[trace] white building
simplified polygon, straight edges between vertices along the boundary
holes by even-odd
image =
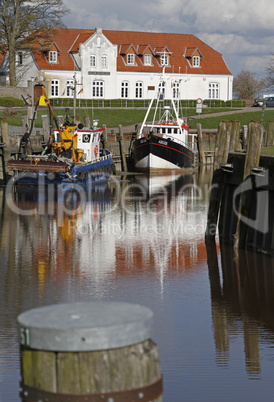
[[[73,82],[74,75],[78,84],[76,90],[77,96],[83,99],[99,98],[104,99],[151,99],[158,84],[158,77],[164,65],[166,72],[179,82],[181,99],[218,99],[226,101],[232,99],[232,90],[233,78],[221,54],[210,47],[193,35],[103,30],[99,28],[92,30],[59,28],[54,31],[51,44],[41,44],[40,52],[18,52],[17,67],[17,76],[20,81],[17,85],[24,86],[32,79],[36,81],[43,81],[49,97],[73,97]],[[7,80],[8,74],[8,66],[4,59],[0,72]]]

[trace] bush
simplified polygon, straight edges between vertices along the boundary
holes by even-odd
[[[17,98],[7,97],[0,97],[0,106],[8,108],[15,107],[24,107],[24,103],[23,100]]]

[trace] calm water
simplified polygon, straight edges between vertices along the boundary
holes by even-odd
[[[0,249],[0,398],[1,402],[18,401],[20,374],[16,318],[21,312],[39,306],[58,303],[84,301],[119,301],[143,304],[154,311],[154,341],[158,344],[164,381],[164,401],[273,401],[274,343],[274,266],[273,259],[241,251],[236,261],[231,248],[218,244],[205,245],[204,238],[211,172],[200,172],[194,175],[164,178],[156,177],[150,180],[143,176],[123,178],[90,191],[66,189],[28,190],[0,189],[1,224]]]

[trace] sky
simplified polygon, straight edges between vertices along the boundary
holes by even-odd
[[[245,70],[255,73],[257,78],[263,78],[266,74],[265,69],[270,57],[274,51],[274,6],[271,0],[150,0],[114,0],[99,0],[95,1],[85,0],[64,0],[64,4],[71,10],[70,14],[63,18],[65,25],[70,28],[88,28],[93,29],[97,27],[109,30],[125,30],[172,33],[193,34],[217,51],[221,53],[229,69],[234,76]]]

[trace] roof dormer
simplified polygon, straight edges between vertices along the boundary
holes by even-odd
[[[54,64],[58,63],[58,55],[60,51],[60,50],[56,44],[54,43],[52,43],[48,49],[44,52],[49,64]]]
[[[153,58],[154,54],[153,50],[150,45],[138,45],[137,48],[137,53],[141,60],[144,66],[153,66]]]
[[[158,59],[158,63],[162,66],[169,66],[170,64],[170,56],[174,55],[173,54],[168,48],[166,45],[162,47],[156,47],[154,50],[155,57]]]
[[[188,61],[191,67],[195,68],[199,68],[201,65],[202,54],[198,48],[196,47],[188,47],[190,48],[185,48],[185,52],[184,55],[185,57]]]
[[[122,44],[120,47],[120,53],[123,57],[126,65],[132,66],[136,65],[136,62],[135,57],[137,53],[136,49],[135,48],[132,44]]]

